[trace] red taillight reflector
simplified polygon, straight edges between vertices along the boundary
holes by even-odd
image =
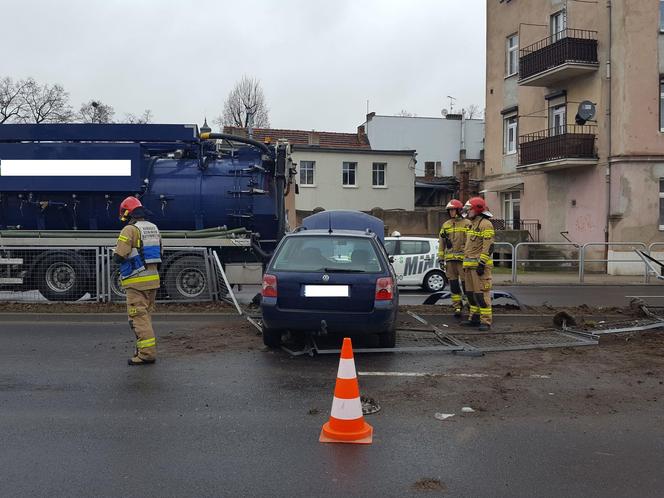
[[[377,279],[376,285],[375,300],[393,300],[393,279],[390,277],[385,277]]]
[[[276,276],[268,274],[263,275],[262,292],[262,297],[277,297],[277,280]]]

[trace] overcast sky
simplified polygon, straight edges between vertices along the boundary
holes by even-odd
[[[441,108],[449,106],[448,94],[457,98],[457,108],[474,103],[484,106],[485,38],[485,0],[243,0],[237,1],[143,0],[0,0],[0,13],[5,20],[0,31],[0,75],[21,79],[30,76],[42,82],[61,83],[69,91],[76,110],[84,100],[98,99],[115,107],[117,116],[150,108],[159,123],[200,123],[206,114],[209,120],[220,114],[226,94],[244,73],[261,79],[268,102],[272,127],[352,132],[363,121],[367,106],[378,114],[394,114],[404,109],[422,116],[440,116]]]

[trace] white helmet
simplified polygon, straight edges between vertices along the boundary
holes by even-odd
[[[401,235],[401,233],[397,231],[393,231],[391,235],[393,237],[400,237]]]

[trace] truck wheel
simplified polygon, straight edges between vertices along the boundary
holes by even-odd
[[[396,344],[396,328],[393,327],[388,331],[379,335],[379,348],[394,348]]]
[[[46,256],[38,262],[37,266],[33,271],[39,282],[38,288],[41,294],[49,301],[77,301],[86,294],[89,282],[90,274],[84,262],[77,256],[73,254],[61,253]]]
[[[270,348],[279,348],[281,345],[281,341],[282,333],[280,330],[270,329],[263,326],[262,329],[262,333],[264,345]]]
[[[110,298],[112,302],[122,302],[126,300],[126,290],[122,287],[120,279],[120,271],[118,265],[114,265],[111,269],[110,276]]]
[[[443,290],[447,285],[448,281],[445,275],[442,271],[438,270],[433,270],[426,275],[424,279],[422,287],[427,291],[431,293],[435,292],[439,292]]]
[[[165,287],[167,292],[171,299],[176,300],[192,301],[210,299],[208,275],[205,263],[203,259],[197,256],[185,256],[173,262],[166,270],[165,275]]]

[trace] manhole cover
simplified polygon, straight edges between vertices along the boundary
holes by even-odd
[[[362,408],[363,415],[368,415],[376,413],[381,410],[381,408],[377,401],[372,398],[364,396],[361,396],[361,400]]]

